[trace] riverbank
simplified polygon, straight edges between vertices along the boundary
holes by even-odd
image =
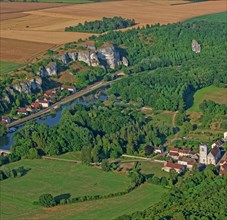
[[[74,100],[92,92],[102,87],[109,85],[118,80],[122,79],[124,77],[122,77],[115,80],[106,82],[104,81],[98,82],[90,86],[89,86],[82,90],[66,97],[60,101],[55,103],[49,107],[39,111],[40,112],[35,113],[25,117],[12,122],[6,126],[9,128],[17,126],[25,123],[31,120],[33,120],[39,118],[48,113],[53,109],[56,109],[63,105],[68,103]]]

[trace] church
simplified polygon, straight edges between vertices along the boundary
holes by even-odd
[[[210,164],[217,165],[217,164],[221,158],[222,154],[221,153],[221,148],[220,150],[219,146],[215,145],[209,153],[208,150],[208,145],[204,144],[201,144],[199,147],[200,163],[202,164],[206,164],[206,165]]]

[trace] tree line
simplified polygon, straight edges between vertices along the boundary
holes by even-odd
[[[226,209],[227,184],[227,180],[226,176],[219,176],[218,172],[214,166],[210,165],[205,170],[201,172],[194,170],[192,176],[190,173],[186,173],[183,178],[178,176],[178,182],[176,183],[159,203],[141,212],[137,212],[130,215],[125,215],[116,219],[120,220],[153,219],[174,219],[189,220],[193,219],[197,220],[202,219],[206,220],[211,219],[216,219],[221,220],[227,218]]]
[[[92,162],[99,162],[106,158],[117,158],[124,153],[145,155],[147,146],[155,146],[165,143],[167,135],[168,136],[174,133],[173,128],[165,125],[155,126],[151,125],[151,119],[146,118],[137,108],[131,105],[116,104],[112,106],[107,107],[100,103],[100,104],[87,106],[79,105],[74,105],[70,110],[64,109],[62,112],[60,123],[54,126],[49,126],[46,124],[39,124],[32,122],[29,123],[15,133],[13,137],[14,144],[11,148],[12,155],[16,157],[31,158],[35,158],[41,155],[55,155],[73,151],[81,151],[82,156],[81,157],[82,162],[88,164]]]
[[[78,25],[74,26],[70,26],[65,28],[65,31],[68,32],[79,32],[98,33],[102,33],[107,31],[118,30],[116,29],[126,28],[135,25],[135,20],[133,19],[125,19],[121,17],[115,16],[113,18],[109,18],[103,17],[102,20],[89,21],[85,21],[85,23],[84,24],[80,23]]]

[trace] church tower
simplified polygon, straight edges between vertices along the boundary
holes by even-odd
[[[207,160],[208,150],[208,146],[205,144],[200,144],[199,147],[199,151],[200,159],[199,160],[201,164],[207,164]]]

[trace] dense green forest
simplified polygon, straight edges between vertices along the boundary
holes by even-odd
[[[129,61],[130,67],[124,69],[126,73],[133,75],[114,84],[111,90],[111,94],[120,95],[123,99],[127,101],[131,100],[140,102],[145,105],[150,105],[156,109],[176,110],[183,107],[184,108],[190,107],[191,104],[190,99],[195,91],[205,86],[214,85],[222,87],[227,83],[226,69],[227,65],[225,61],[226,57],[225,40],[226,27],[225,23],[198,22],[192,23],[179,23],[160,26],[158,24],[152,27],[148,26],[146,28],[129,30],[125,32],[113,32],[97,37],[90,37],[99,43],[108,41],[122,47],[127,48],[123,51]],[[192,51],[192,39],[197,40],[201,46],[202,50],[199,54]]]
[[[135,25],[135,20],[133,19],[123,19],[125,18],[114,16],[116,17],[110,18],[103,17],[103,19],[101,20],[92,21],[88,22],[86,20],[84,24],[79,23],[77,26],[73,26],[67,27],[66,26],[65,31],[70,32],[81,32],[98,33],[102,33],[107,31],[118,30],[116,29],[126,28]]]
[[[17,131],[14,136],[14,144],[11,149],[12,150],[12,154],[18,157],[25,157],[29,158],[45,154],[50,155],[54,155],[72,151],[82,151],[82,155],[88,155],[90,162],[97,162],[110,157],[115,158],[119,157],[123,153],[127,152],[129,154],[139,153],[142,155],[147,155],[147,152],[153,153],[147,149],[163,143],[166,141],[166,137],[173,134],[173,128],[165,125],[153,126],[152,127],[150,119],[146,119],[142,113],[132,106],[126,106],[119,104],[109,107],[100,104],[98,105],[88,106],[76,105],[69,110],[64,109],[62,113],[62,117],[58,125],[51,127],[45,124],[29,123],[20,130]]]
[[[178,177],[178,183],[172,187],[168,194],[157,204],[142,212],[135,213],[130,216],[124,215],[116,219],[120,220],[132,220],[143,219],[166,220],[170,219],[181,220],[208,220],[213,219],[222,220],[227,219],[226,207],[227,187],[227,180],[226,176],[220,177],[217,173],[216,169],[211,165],[206,168],[204,172],[194,171],[192,176],[190,173],[184,175],[184,178]]]

